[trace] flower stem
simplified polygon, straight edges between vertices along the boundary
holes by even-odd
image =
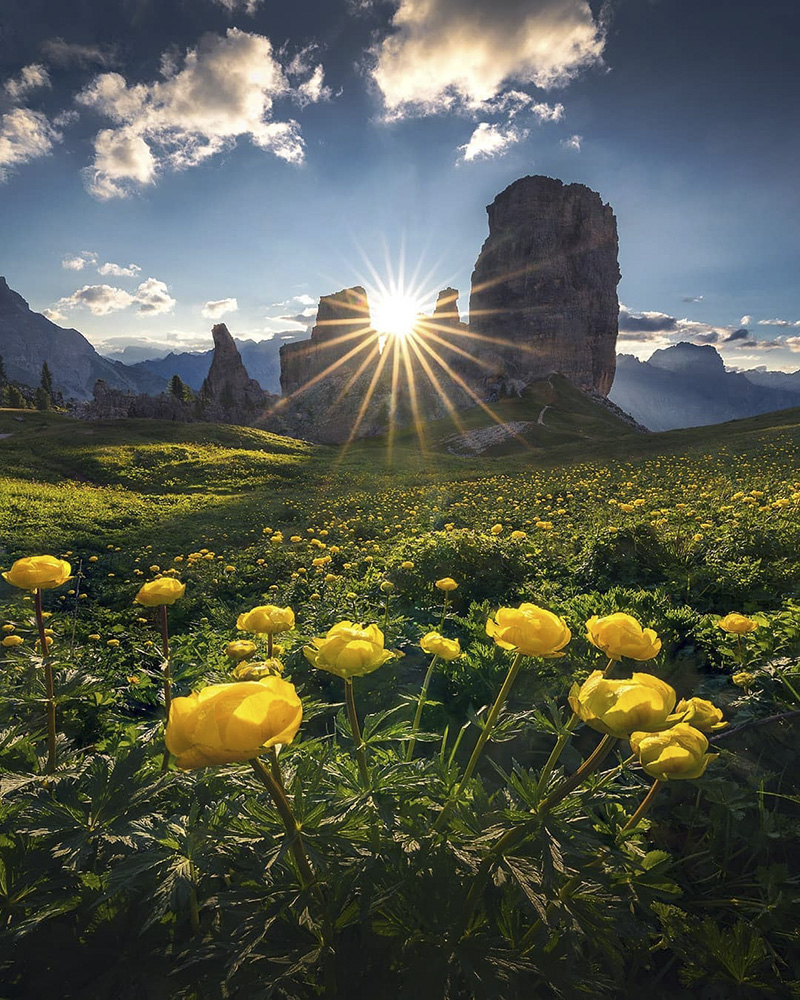
[[[42,662],[45,675],[46,697],[46,708],[48,735],[48,758],[46,768],[46,774],[55,773],[57,761],[56,730],[56,708],[54,684],[52,665],[48,651],[47,637],[45,633],[41,591],[37,587],[34,597],[35,613],[42,653]]]
[[[267,651],[268,657],[270,660],[273,656],[274,644],[273,635],[271,632],[267,634]]]
[[[521,652],[517,652],[498,695],[490,711],[485,724],[470,758],[460,782],[454,794],[445,805],[434,827],[435,831],[441,831],[445,821],[473,774],[484,747],[490,736],[502,708],[509,694],[517,675],[521,668],[524,657]]]
[[[355,746],[355,750],[361,779],[364,785],[368,785],[370,779],[366,756],[365,748],[356,710],[352,679],[345,678],[345,697],[348,716]]]
[[[275,754],[273,766],[277,771],[277,776],[257,757],[250,760],[254,772],[268,790],[290,839],[289,845],[295,860],[303,889],[311,889],[320,905],[322,912],[322,923],[323,965],[326,997],[335,997],[337,993],[333,928],[329,917],[325,895],[318,881],[307,855],[300,828],[287,797],[280,774],[278,760]]]
[[[164,691],[164,698],[166,719],[168,724],[172,699],[171,694],[172,684],[167,609],[166,605],[161,605],[159,609],[163,659],[162,668]],[[169,750],[165,748],[162,763],[161,772],[165,773],[168,769],[169,763]]]
[[[613,748],[616,742],[616,737],[605,735],[593,752],[583,763],[574,774],[559,785],[540,803],[538,811],[542,813],[548,811],[582,783],[585,779],[599,767]]]
[[[445,592],[444,597],[442,614],[440,622],[439,628],[440,632],[444,625],[445,620],[449,602],[449,592]]]
[[[542,770],[537,786],[537,796],[540,797],[547,785],[547,782],[565,747],[573,731],[579,720],[578,716],[574,711],[566,724],[564,732],[560,734],[552,751]]]
[[[411,737],[406,752],[405,759],[407,762],[412,760],[414,750],[416,733],[417,733],[420,725],[423,710],[426,703],[428,687],[435,667],[440,657],[436,654],[432,659],[428,667],[422,686],[414,719],[412,726]]]
[[[665,782],[656,779],[645,797],[635,812],[622,829],[620,833],[624,833],[634,828],[648,812],[659,790]]]

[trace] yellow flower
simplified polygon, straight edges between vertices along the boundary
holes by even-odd
[[[256,633],[272,635],[291,630],[295,624],[295,616],[293,610],[288,606],[284,608],[271,605],[266,605],[257,607],[246,613],[239,615],[237,622],[237,629]]]
[[[754,683],[756,676],[754,673],[746,671],[740,671],[733,674],[731,678],[734,685],[744,688],[746,691]]]
[[[574,684],[569,695],[569,703],[574,713],[591,728],[622,739],[634,731],[656,732],[667,728],[681,718],[673,713],[677,698],[674,688],[652,675],[645,673],[634,673],[630,679],[622,680],[606,679],[601,671],[594,671],[581,686]]]
[[[435,584],[436,588],[446,593],[451,592],[458,588],[458,583],[453,579],[449,577],[445,577],[436,581]]]
[[[512,540],[524,540],[527,536],[526,532],[519,530],[513,530],[510,536]]]
[[[167,749],[177,757],[177,767],[185,770],[217,764],[246,761],[259,755],[263,750],[278,744],[292,743],[302,719],[302,704],[293,685],[276,676],[267,676],[265,680],[211,685],[187,697],[176,698],[172,701],[165,738]]]
[[[494,535],[499,535],[503,530],[503,525],[500,523],[496,523],[491,527],[490,532]]]
[[[522,603],[518,608],[500,607],[493,618],[489,618],[486,623],[486,632],[500,646],[505,649],[516,649],[521,653],[531,656],[541,656],[551,658],[563,656],[562,649],[571,640],[571,633],[564,620],[554,614],[531,603]]]
[[[718,754],[707,754],[708,740],[702,732],[686,723],[679,723],[671,729],[658,733],[633,732],[630,737],[631,747],[638,756],[645,771],[652,777],[660,781],[698,778],[704,773],[709,762],[716,758]]]
[[[98,557],[95,555],[93,555],[88,558],[88,562],[91,563],[95,563],[98,561]]]
[[[404,570],[410,570],[414,568],[414,561],[406,560],[400,563],[400,568]]]
[[[732,612],[717,621],[716,625],[727,632],[739,635],[747,633],[755,630],[760,626],[757,622],[739,613]]]
[[[6,632],[13,632],[16,626],[13,624],[9,623],[2,625],[2,630]]]
[[[675,714],[683,714],[682,722],[686,723],[703,732],[712,732],[726,727],[728,723],[724,721],[722,711],[710,701],[697,697],[693,697],[687,700],[683,698],[675,707]]]
[[[98,641],[101,639],[101,635],[97,633],[93,633],[88,635],[88,639],[94,641]]]
[[[604,617],[592,616],[586,623],[588,640],[595,646],[603,651],[610,659],[618,661],[624,656],[641,661],[652,659],[658,654],[661,648],[661,641],[653,629],[643,629],[640,623],[630,615],[619,612]]]
[[[137,593],[134,602],[147,607],[153,607],[173,604],[185,594],[186,585],[173,578],[160,578],[144,584]]]
[[[18,635],[12,634],[5,636],[2,640],[2,646],[12,648],[20,645],[24,643],[24,638]]]
[[[458,639],[452,640],[446,638],[436,631],[431,631],[424,635],[421,639],[419,644],[423,651],[432,655],[438,656],[442,660],[449,661],[453,660],[462,654]]]
[[[10,584],[21,589],[33,591],[40,589],[52,589],[62,585],[70,579],[71,567],[69,563],[48,555],[21,558],[13,563],[10,570],[2,574],[3,578]]]
[[[113,648],[119,647],[120,643],[120,640],[112,638],[112,639],[107,640],[106,646]]]
[[[260,680],[266,676],[283,674],[284,665],[276,658],[272,658],[264,661],[252,662],[242,662],[237,664],[233,671],[233,675],[237,680],[242,681]]]
[[[385,580],[380,585],[380,590],[385,594],[391,594],[395,589],[394,585],[391,581]]]
[[[304,647],[304,654],[312,665],[346,679],[371,673],[394,656],[392,652],[384,649],[384,635],[375,623],[365,626],[347,621],[342,621],[331,628],[325,637],[312,639],[313,645]]]
[[[226,655],[232,659],[238,661],[246,659],[254,654],[257,648],[255,643],[249,640],[237,640],[231,642],[226,645],[225,650]]]

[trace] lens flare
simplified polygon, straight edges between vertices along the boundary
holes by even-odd
[[[423,299],[414,294],[399,289],[383,292],[378,292],[370,304],[373,325],[378,334],[405,338],[413,334],[420,318],[431,307]]]

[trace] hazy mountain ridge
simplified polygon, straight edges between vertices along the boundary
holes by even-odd
[[[10,288],[5,278],[0,276],[0,351],[8,378],[14,381],[33,386],[39,385],[42,365],[47,362],[53,377],[54,387],[66,398],[86,399],[90,397],[96,380],[102,379],[115,388],[133,392],[159,393],[166,387],[163,380],[146,371],[138,372],[119,362],[103,358],[79,331],[60,327],[41,314],[34,312],[23,297]]]
[[[280,393],[280,347],[296,336],[290,331],[274,335],[270,340],[257,341],[233,338],[250,377],[256,380],[266,392]],[[176,374],[197,393],[210,370],[213,354],[212,348],[202,352],[171,352],[165,356],[144,360],[128,366],[135,371],[149,374],[167,381]]]
[[[646,363],[630,355],[618,355],[616,375],[609,399],[653,432],[687,427],[708,425],[794,407],[800,405],[800,389],[789,391],[773,386],[787,384],[780,379],[767,378],[767,384],[759,384],[750,378],[750,374],[779,376],[784,373],[743,373],[726,371],[722,358],[713,346],[681,343],[655,352]],[[799,373],[785,376],[790,382]]]

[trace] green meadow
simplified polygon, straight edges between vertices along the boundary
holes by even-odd
[[[460,454],[451,421],[331,449],[244,427],[136,421],[81,423],[53,413],[0,410],[0,565],[47,553],[70,564],[70,580],[42,592],[43,618],[37,622],[35,592],[0,582],[0,978],[3,997],[304,999],[313,997],[520,998],[740,998],[800,996],[797,744],[800,700],[800,409],[715,426],[642,436],[558,381],[464,417],[463,434],[492,430],[495,418],[520,427],[478,455]],[[255,757],[237,744],[251,717],[237,699],[268,697],[270,713],[303,712],[295,732],[285,716]],[[342,659],[327,632],[342,621],[375,628]],[[290,627],[250,629],[240,616],[259,606],[292,610]],[[636,620],[640,639],[620,653],[617,632],[586,623],[617,614]],[[144,585],[176,590],[170,579],[186,587],[172,604],[133,603]],[[459,643],[433,661],[430,632]],[[213,694],[228,685],[199,722],[197,692]],[[703,718],[692,698],[713,704],[725,726]],[[171,753],[165,755],[166,696],[173,703]],[[584,681],[607,670],[599,702]],[[733,612],[749,623],[738,633],[719,624]],[[663,735],[696,722],[689,744]],[[241,639],[253,645],[239,661],[226,648]],[[46,711],[53,676],[56,744]],[[535,605],[523,622],[500,611]]]

